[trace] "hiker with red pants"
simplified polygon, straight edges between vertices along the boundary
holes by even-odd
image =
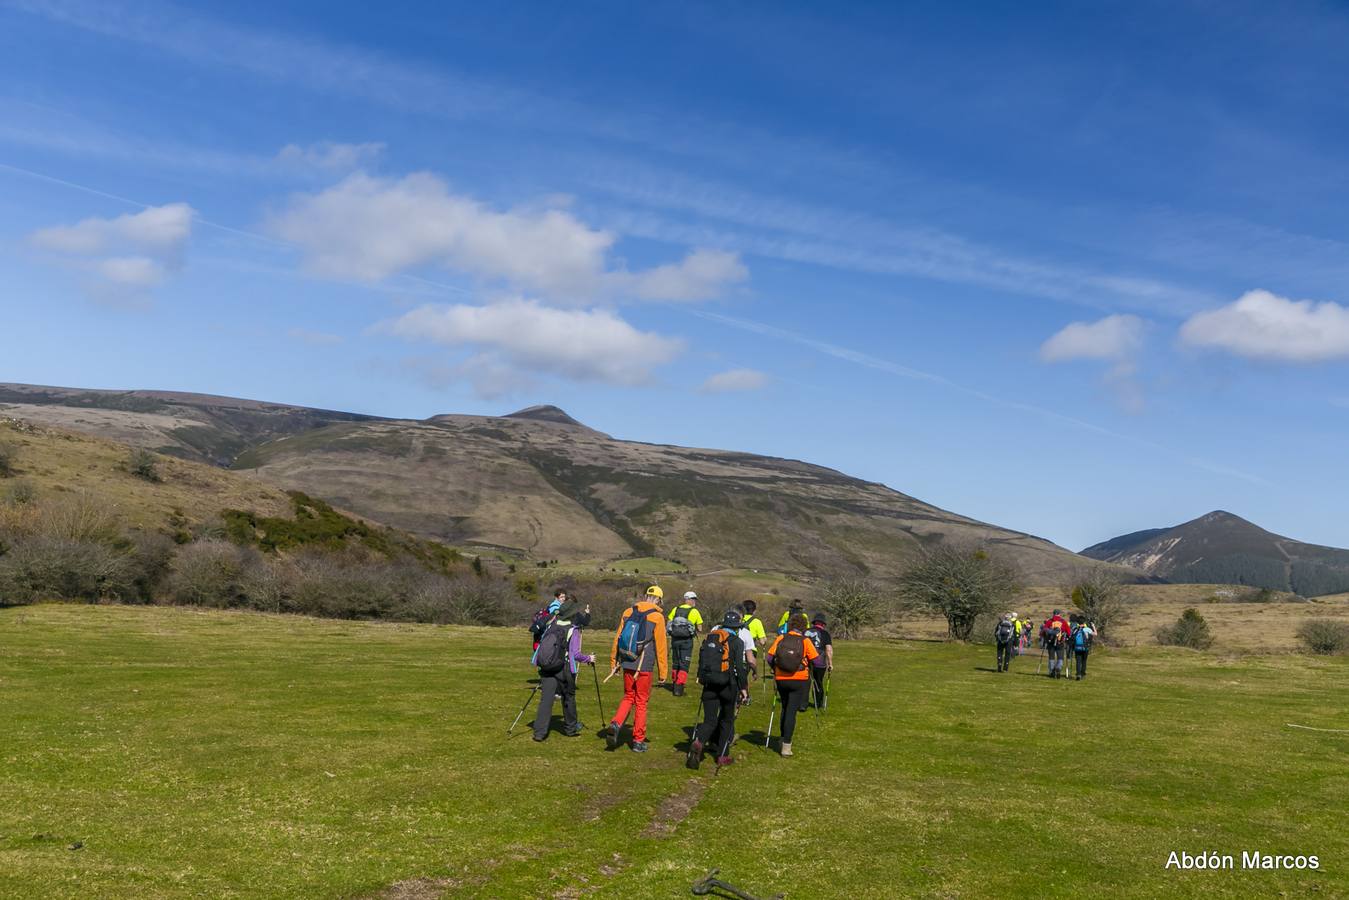
[[[620,732],[630,712],[635,712],[631,750],[638,753],[647,751],[646,730],[647,709],[652,688],[653,671],[659,670],[659,683],[664,684],[668,676],[666,621],[662,610],[663,592],[657,585],[647,588],[645,595],[624,612],[611,649],[611,677],[621,666],[624,680],[624,698],[606,729],[607,745],[612,750],[618,746]]]
[[[1049,619],[1045,620],[1040,631],[1042,645],[1045,649],[1049,658],[1048,677],[1056,679],[1065,676],[1064,668],[1067,650],[1067,639],[1070,632],[1070,623],[1064,618],[1060,609],[1055,609]]]
[[[778,636],[768,651],[767,658],[773,673],[782,709],[780,739],[780,752],[783,757],[792,757],[792,740],[798,711],[805,709],[810,683],[810,666],[819,655],[814,644],[803,635],[809,624],[804,614],[794,613],[785,624],[786,633]]]
[[[695,727],[686,764],[690,768],[697,769],[706,747],[711,750],[720,769],[735,762],[729,751],[735,739],[735,723],[737,708],[748,698],[749,676],[750,671],[742,636],[742,618],[737,610],[729,610],[720,624],[711,630],[701,645],[698,662],[697,677],[703,689],[701,698],[704,714],[703,722]]]

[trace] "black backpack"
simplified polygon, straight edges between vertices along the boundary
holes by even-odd
[[[689,639],[695,636],[697,630],[689,618],[692,607],[688,605],[681,605],[675,609],[670,624],[670,635],[679,639]]]
[[[731,683],[733,676],[732,654],[729,634],[719,628],[709,631],[700,648],[697,675],[699,683],[711,687],[725,687]]]
[[[554,619],[554,615],[549,609],[545,608],[536,613],[531,623],[530,628],[531,633],[535,642],[541,641],[543,634]]]
[[[1005,619],[999,622],[995,629],[995,638],[998,644],[1006,644],[1011,642],[1013,636],[1014,628],[1013,624],[1009,621]]]
[[[543,632],[535,657],[535,663],[542,674],[555,674],[561,671],[566,664],[567,660],[570,629],[559,625],[551,625]]]
[[[774,654],[774,668],[789,675],[798,672],[802,667],[805,655],[804,646],[805,637],[798,634],[787,634],[781,638]]]

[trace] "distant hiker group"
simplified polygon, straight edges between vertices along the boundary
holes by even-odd
[[[771,741],[773,721],[780,721],[780,754],[791,757],[797,715],[813,703],[818,715],[827,708],[834,649],[823,613],[807,619],[799,600],[783,615],[771,645],[753,600],[726,611],[718,623],[707,629],[695,591],[686,592],[677,606],[664,613],[664,590],[653,584],[622,613],[610,649],[610,677],[623,673],[623,699],[602,729],[609,750],[617,749],[630,716],[632,720],[630,750],[640,753],[648,751],[647,720],[653,684],[665,684],[673,672],[671,694],[683,697],[692,671],[701,687],[699,718],[693,728],[686,762],[695,769],[709,750],[720,767],[731,764],[737,712],[751,702],[751,682],[759,677],[759,654],[767,646],[764,658],[775,688],[765,746]],[[539,683],[516,718],[517,723],[537,691],[541,693],[533,731],[534,741],[546,740],[556,698],[562,698],[564,736],[577,736],[584,731],[576,710],[577,676],[580,665],[591,665],[601,717],[604,709],[594,655],[582,653],[581,633],[590,624],[590,611],[558,590],[550,604],[535,615],[530,627],[533,643],[532,663],[539,669]]]
[[[1075,665],[1075,680],[1083,680],[1087,674],[1087,660],[1098,632],[1082,615],[1073,614],[1066,620],[1061,609],[1054,609],[1050,617],[1043,622],[1039,630],[1042,664],[1046,654],[1048,658],[1048,676],[1053,679],[1066,678],[1065,665],[1068,653],[1072,653]],[[1017,612],[1008,612],[994,626],[993,636],[996,647],[998,672],[1008,672],[1012,659],[1028,649],[1032,626],[1030,621],[1021,619]]]

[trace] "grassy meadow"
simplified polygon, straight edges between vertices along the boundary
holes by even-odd
[[[678,897],[714,866],[739,887],[765,897],[1055,897],[1344,896],[1349,893],[1347,734],[1294,728],[1348,729],[1349,661],[1288,655],[1229,657],[1155,648],[1094,652],[1087,682],[1033,678],[1034,656],[997,675],[991,649],[915,641],[841,644],[829,711],[823,723],[805,713],[790,761],[761,749],[769,709],[761,688],[741,717],[737,764],[719,773],[685,770],[681,751],[697,700],[655,693],[648,755],[605,751],[590,673],[584,671],[579,703],[587,735],[533,743],[525,726],[509,739],[505,730],[531,688],[525,631],[363,623],[169,608],[53,605],[0,609],[0,897]],[[1167,871],[1172,850],[1316,854],[1321,871]],[[603,687],[605,712],[612,713],[620,692],[615,681]]]

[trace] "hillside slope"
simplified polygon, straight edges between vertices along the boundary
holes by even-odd
[[[896,574],[927,544],[950,540],[990,542],[1002,548],[1034,581],[1050,580],[1082,563],[1081,558],[1047,541],[957,515],[888,488],[808,463],[736,452],[646,444],[616,439],[584,426],[556,407],[532,407],[504,417],[444,415],[421,421],[384,419],[245,400],[162,392],[104,392],[0,384],[0,414],[106,436],[169,453],[233,465],[284,489],[299,489],[374,520],[438,540],[503,548],[537,559],[600,560],[655,554],[684,561],[698,571],[738,568],[816,575],[836,573]]]
[[[1172,528],[1147,530],[1109,540],[1080,551],[1086,557],[1134,568],[1172,582],[1241,584],[1295,592],[1309,597],[1349,591],[1349,551],[1304,543],[1266,531],[1243,518],[1224,511],[1216,511]]]

